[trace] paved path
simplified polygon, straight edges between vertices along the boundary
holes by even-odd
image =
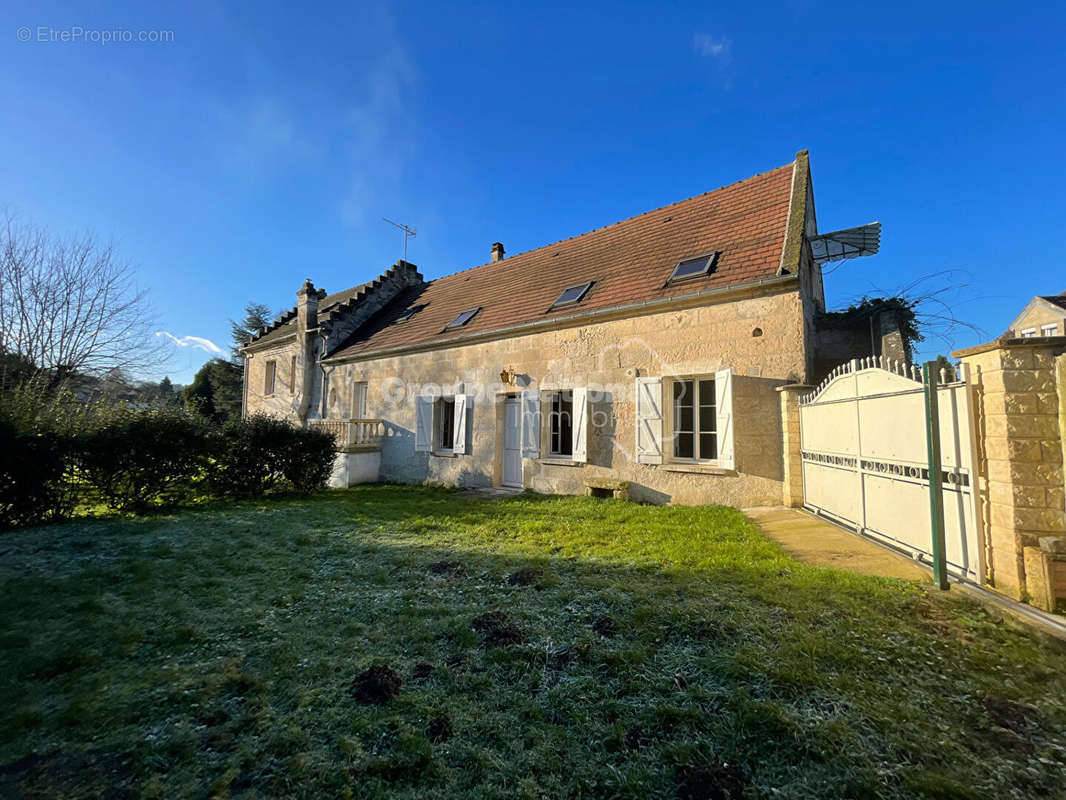
[[[755,508],[743,510],[768,536],[778,542],[788,554],[803,562],[849,570],[867,574],[931,582],[931,572],[908,558],[804,511],[781,507],[777,508]]]

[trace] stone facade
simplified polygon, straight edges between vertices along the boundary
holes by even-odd
[[[998,590],[1020,599],[1029,599],[1046,608],[1054,607],[1057,598],[1066,598],[1066,585],[1055,585],[1058,554],[1066,552],[1066,496],[1063,465],[1063,427],[1065,414],[1062,409],[1063,377],[1056,374],[1056,363],[1066,352],[1066,337],[1004,340],[954,353],[970,367],[978,385],[978,436],[979,469],[986,480],[979,499],[986,546],[987,581]]]
[[[382,449],[381,480],[411,483],[433,482],[481,488],[502,485],[502,402],[526,389],[557,390],[590,387],[588,462],[578,463],[547,456],[547,424],[541,425],[541,458],[522,460],[522,485],[539,492],[582,494],[591,479],[626,480],[632,500],[660,503],[760,505],[781,503],[783,473],[779,403],[775,389],[803,375],[805,351],[801,304],[795,282],[791,290],[692,308],[455,347],[328,365],[328,413],[342,415],[351,402],[350,393],[356,382],[366,382],[368,415],[386,420],[386,433]],[[641,464],[634,459],[636,435],[635,389],[637,376],[704,376],[726,367],[733,370],[735,468],[729,470],[685,463]],[[416,395],[428,391],[474,394],[469,453],[462,455],[414,451]],[[312,408],[322,408],[321,386],[312,398]],[[503,371],[515,374],[514,384],[500,382]],[[250,386],[256,386],[253,368]]]
[[[1045,330],[1050,326],[1054,326],[1053,336],[1066,336],[1066,310],[1048,301],[1038,297],[1031,301],[1023,311],[1012,323],[1007,335],[1014,338],[1023,338],[1023,330],[1034,336],[1041,336],[1048,335]]]
[[[326,361],[311,369],[307,420],[350,418],[355,383],[366,383],[366,416],[383,419],[386,431],[381,448],[380,480],[485,487],[502,485],[502,419],[504,399],[527,389],[551,390],[590,389],[588,456],[585,464],[548,456],[548,424],[541,425],[541,457],[522,459],[522,485],[539,492],[582,494],[587,482],[606,479],[628,481],[630,499],[658,503],[722,503],[741,506],[779,504],[783,495],[782,424],[777,388],[805,377],[807,338],[798,277],[765,289],[750,289],[709,304],[450,347],[383,357]],[[735,460],[731,469],[687,462],[646,464],[636,462],[636,378],[650,376],[707,376],[731,368]],[[247,351],[246,411],[263,412],[299,419],[304,370],[301,337],[296,334]],[[426,392],[474,394],[468,454],[415,452],[415,397]],[[274,393],[264,394],[270,361],[275,365]],[[541,419],[548,420],[547,399],[542,401]]]

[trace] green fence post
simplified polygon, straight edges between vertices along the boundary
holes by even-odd
[[[949,589],[946,559],[945,524],[944,519],[938,399],[938,370],[936,362],[930,361],[923,364],[929,484],[930,514],[934,579],[935,584],[942,590]]]

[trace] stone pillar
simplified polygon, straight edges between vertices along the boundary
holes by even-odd
[[[784,470],[783,475],[783,505],[790,507],[802,507],[803,501],[800,418],[799,397],[813,389],[806,384],[788,384],[777,388],[781,402],[781,420]]]
[[[986,570],[991,586],[1017,599],[1033,597],[1046,606],[1048,597],[1047,574],[1036,551],[1056,548],[1066,537],[1066,514],[1063,496],[1063,448],[1059,424],[1059,402],[1055,373],[1055,358],[1066,350],[1066,338],[1003,340],[954,353],[966,363],[979,389],[977,441],[982,470],[987,479],[987,492],[981,492],[986,538]],[[1033,571],[1032,592],[1027,582],[1027,564]]]

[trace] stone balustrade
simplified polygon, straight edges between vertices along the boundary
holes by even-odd
[[[380,450],[385,432],[385,425],[382,419],[313,419],[308,422],[313,429],[326,431],[334,436],[342,452],[349,452],[375,450]]]

